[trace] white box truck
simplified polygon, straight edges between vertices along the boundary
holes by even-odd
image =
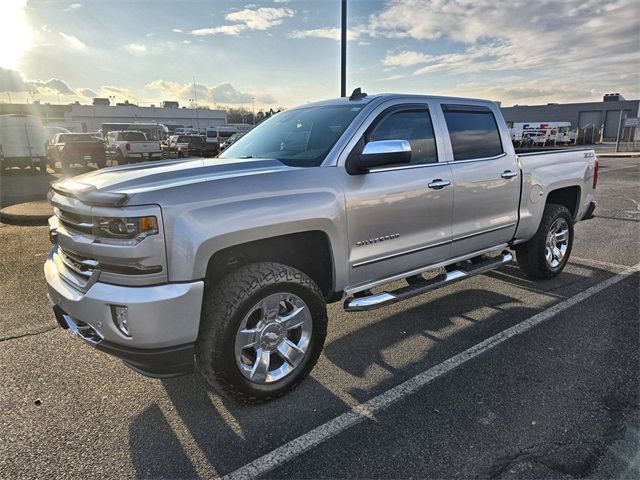
[[[9,115],[0,115],[0,169],[15,167],[25,168],[30,166],[33,173],[37,165],[42,173],[46,173],[47,156],[46,149],[47,140],[45,131],[39,117],[29,115],[11,114]]]

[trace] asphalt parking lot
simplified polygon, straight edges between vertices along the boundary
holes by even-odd
[[[213,476],[283,478],[640,478],[640,309],[638,265],[640,261],[640,158],[602,158],[596,219],[578,224],[572,257],[564,273],[554,280],[531,282],[513,265],[374,312],[345,313],[339,303],[329,306],[330,323],[325,350],[311,376],[291,394],[263,406],[245,406],[206,390],[197,375],[159,381],[139,376],[114,359],[93,350],[57,327],[47,301],[42,266],[49,247],[45,227],[0,226],[0,478],[185,478]]]

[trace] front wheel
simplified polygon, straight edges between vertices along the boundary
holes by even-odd
[[[200,372],[209,384],[232,394],[245,403],[259,403],[281,396],[294,388],[306,377],[315,364],[322,350],[326,336],[327,320],[326,306],[322,293],[312,279],[305,274],[291,267],[275,263],[258,263],[241,267],[224,278],[216,285],[206,287],[199,337],[196,343],[196,359]]]
[[[521,270],[528,275],[535,278],[547,279],[552,278],[560,274],[564,268],[570,256],[573,240],[573,219],[571,213],[565,206],[556,204],[547,204],[544,210],[540,225],[534,237],[527,242],[516,247],[517,262]]]

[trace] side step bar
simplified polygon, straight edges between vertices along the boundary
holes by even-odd
[[[503,251],[500,256],[488,259],[478,264],[471,264],[463,266],[455,270],[439,275],[433,279],[407,286],[390,292],[386,291],[364,297],[350,298],[346,299],[344,303],[344,309],[347,311],[364,311],[371,310],[392,304],[448,285],[456,282],[497,268],[512,261],[513,257],[511,253],[507,251]]]

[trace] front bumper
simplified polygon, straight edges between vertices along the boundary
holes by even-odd
[[[129,153],[124,155],[127,160],[131,162],[137,161],[156,160],[162,158],[162,152],[157,152],[155,153],[144,154],[140,153]]]
[[[204,285],[202,281],[141,287],[128,287],[96,282],[84,293],[70,284],[60,275],[50,253],[44,268],[50,298],[59,324],[64,328],[69,328],[82,340],[98,349],[122,359],[125,363],[141,373],[152,376],[172,376],[191,372],[193,368],[193,346],[198,333]],[[113,321],[112,305],[127,306],[129,321],[129,337],[121,332]]]
[[[193,373],[194,343],[156,349],[140,349],[127,347],[106,341],[91,327],[83,322],[76,321],[57,305],[52,308],[59,325],[64,328],[69,330],[78,338],[97,349],[121,359],[127,366],[144,375],[156,378],[164,378]]]

